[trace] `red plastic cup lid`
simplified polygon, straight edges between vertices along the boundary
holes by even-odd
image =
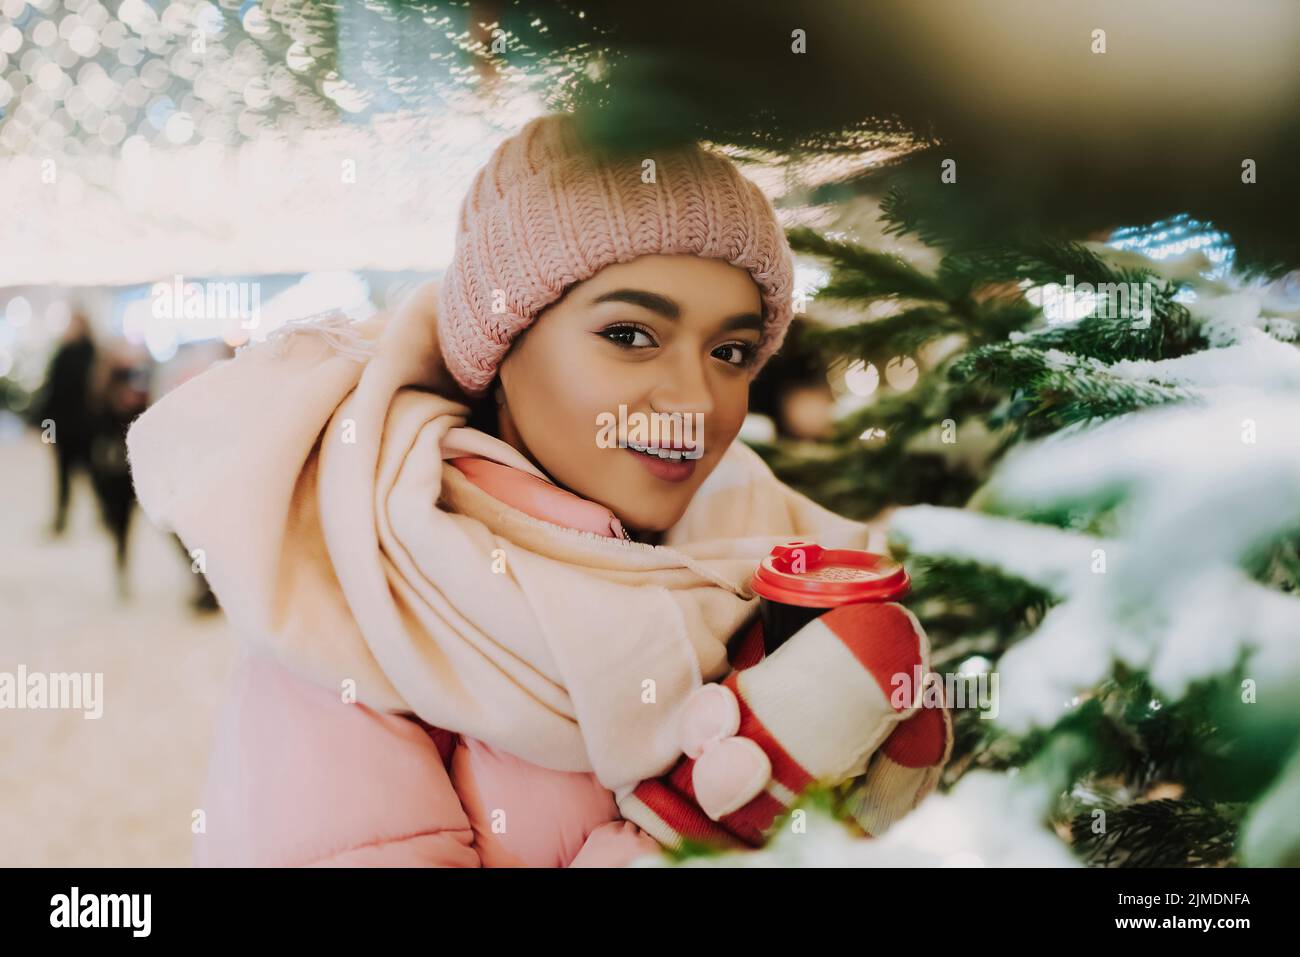
[[[794,541],[773,548],[760,564],[751,581],[752,590],[763,598],[784,604],[808,607],[830,607],[867,601],[889,601],[906,594],[910,587],[910,580],[901,563],[887,556],[856,549],[825,549],[813,543]]]

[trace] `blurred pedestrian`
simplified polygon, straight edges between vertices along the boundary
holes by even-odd
[[[44,394],[36,415],[36,424],[49,435],[56,457],[56,510],[50,529],[51,536],[60,537],[65,531],[73,472],[88,471],[91,427],[88,405],[89,377],[96,353],[87,316],[79,308],[73,310],[67,329],[50,363],[44,386]]]
[[[90,473],[103,520],[115,542],[115,569],[119,596],[128,598],[128,543],[131,520],[136,506],[136,499],[128,465],[125,437],[130,424],[149,405],[150,359],[140,350],[120,341],[109,346],[96,369],[90,400],[91,414]]]

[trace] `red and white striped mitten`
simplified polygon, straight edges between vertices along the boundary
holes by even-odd
[[[919,714],[920,690],[900,701],[895,676],[904,675],[909,689],[916,674],[928,671],[929,643],[914,615],[897,603],[863,603],[831,609],[803,627],[772,655],[747,668],[735,670],[719,683],[704,685],[683,705],[679,728],[683,758],[667,776],[647,781],[617,796],[621,813],[667,847],[679,846],[683,838],[725,846],[761,846],[772,823],[813,783],[834,785],[864,773],[872,757],[903,723]],[[935,740],[942,755],[943,715],[919,720],[908,756],[933,755]],[[755,633],[746,636],[751,648]]]
[[[897,726],[877,752],[871,757],[866,770],[853,784],[849,805],[850,813],[866,834],[877,837],[910,811],[935,789],[951,754],[953,743],[952,720],[946,706],[923,708]],[[941,684],[938,689],[941,702],[943,695]]]

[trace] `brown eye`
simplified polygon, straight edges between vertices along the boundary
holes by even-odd
[[[641,327],[628,324],[622,324],[609,327],[599,333],[603,337],[625,348],[633,349],[638,348],[645,348],[654,344],[653,340],[647,331]],[[639,335],[644,341],[637,341]]]
[[[734,342],[721,345],[715,352],[726,350],[732,350],[732,357],[726,359],[727,363],[741,367],[747,366],[752,362],[756,349],[748,343],[740,342]]]

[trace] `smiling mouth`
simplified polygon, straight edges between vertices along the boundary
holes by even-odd
[[[664,460],[676,461],[685,460],[694,460],[702,457],[702,450],[699,446],[673,445],[642,445],[627,439],[626,444],[628,448],[646,455],[656,456]]]
[[[630,443],[624,449],[633,456],[655,477],[670,482],[682,482],[689,478],[694,472],[698,458],[685,458],[680,450],[640,448]]]

